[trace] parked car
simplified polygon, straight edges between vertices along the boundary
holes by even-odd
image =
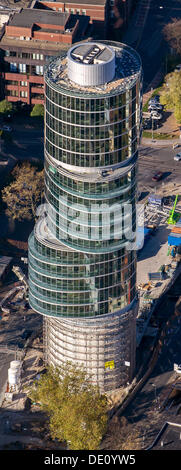
[[[12,127],[5,125],[3,125],[2,128],[2,130],[8,132],[12,132]]]
[[[150,116],[149,120],[145,121],[147,122],[144,121],[143,126],[143,130],[150,130],[153,129],[151,128],[156,129],[156,126],[157,128],[154,118],[152,123],[152,119]]]
[[[160,99],[159,95],[156,95],[150,99],[148,103],[151,104],[158,104],[159,103],[159,99]]]
[[[145,122],[143,122],[143,127],[142,125],[143,129],[147,130],[145,129],[151,129],[152,125],[151,118],[149,121]]]
[[[175,71],[181,71],[181,64],[179,64],[175,67]]]
[[[154,95],[155,100],[158,102],[160,101],[160,95],[156,94],[158,95]]]
[[[152,178],[153,181],[158,181],[162,178],[163,174],[160,170],[159,172],[156,173]]]
[[[151,113],[151,118],[154,119],[158,119],[158,120],[162,119],[162,114],[159,113],[159,112],[152,110]]]
[[[148,108],[148,110],[155,109],[153,110],[158,110],[162,111],[163,110],[163,106],[162,105],[158,103],[153,103],[155,104],[150,104]]]
[[[175,162],[176,161],[180,161],[181,159],[181,152],[179,153],[177,153],[174,157]]]

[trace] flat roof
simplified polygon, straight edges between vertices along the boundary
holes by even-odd
[[[52,24],[55,25],[60,26],[64,26],[66,23],[68,19],[69,15],[69,13],[65,12],[65,13],[48,10],[34,9],[30,9],[27,8],[23,9],[19,12],[15,12],[13,16],[9,21],[9,26],[14,26],[31,27],[32,25],[33,24],[40,23],[48,25]]]
[[[45,52],[45,54],[52,51],[52,61],[55,54],[56,51],[56,56],[60,54],[60,50],[65,51],[69,50],[70,44],[63,43],[59,43],[42,40],[34,40],[32,37],[31,41],[23,41],[17,38],[16,39],[12,38],[9,37],[5,34],[0,41],[0,47],[4,50],[5,50],[7,46],[16,51],[19,48],[23,49],[31,50],[35,51],[36,52],[41,52],[39,51]]]
[[[51,85],[59,92],[66,92],[66,94],[73,93],[78,96],[89,96],[96,95],[103,96],[108,95],[108,96],[123,92],[127,89],[131,88],[141,74],[142,68],[141,60],[139,54],[129,46],[118,42],[98,40],[96,44],[112,47],[115,54],[115,75],[113,79],[107,83],[100,85],[84,86],[71,81],[68,76],[67,58],[67,54],[62,53],[51,62],[45,70],[45,79],[49,85]],[[83,45],[83,40],[76,45]]]
[[[74,47],[74,48],[71,53],[71,57],[74,59],[72,60],[83,63],[88,63],[105,62],[109,61],[113,55],[113,54],[112,50],[108,47],[97,42],[94,42],[90,43],[84,43],[80,45]]]

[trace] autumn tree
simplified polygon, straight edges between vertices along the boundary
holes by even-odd
[[[33,388],[30,394],[30,398],[37,402],[41,402],[42,407],[49,417],[49,421],[50,431],[52,438],[56,438],[60,441],[67,441],[70,449],[77,450],[94,450],[98,449],[103,435],[105,433],[107,424],[107,400],[105,396],[100,394],[98,388],[92,385],[84,370],[69,362],[58,368],[49,367],[46,374],[42,375],[40,379]]]
[[[173,109],[175,117],[179,124],[180,122],[181,124],[181,71],[176,71],[166,75],[165,79],[165,83],[163,87],[161,92],[160,99],[161,104],[165,105],[166,109]]]
[[[163,31],[165,38],[173,49],[174,49],[177,54],[181,54],[181,19],[173,18],[172,21],[164,26]]]
[[[14,220],[22,221],[23,220],[30,220],[36,217],[36,210],[42,199],[44,188],[44,170],[39,171],[37,167],[32,165],[28,162],[24,162],[23,164],[17,165],[12,172],[12,177],[13,179],[9,185],[5,187],[2,191],[2,199],[7,207],[5,212],[7,216]]]
[[[35,104],[30,114],[31,117],[44,117],[44,106],[41,104]]]
[[[1,101],[0,102],[0,114],[7,114],[11,112],[12,112],[13,107],[11,102],[9,102],[5,99]]]

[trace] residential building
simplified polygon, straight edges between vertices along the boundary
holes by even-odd
[[[136,252],[134,243],[130,245],[129,240],[131,236],[135,242],[136,218],[136,197],[138,145],[140,134],[140,123],[142,96],[142,69],[139,55],[131,48],[123,44],[104,40],[78,43],[54,59],[45,71],[45,139],[44,146],[45,168],[45,193],[46,203],[29,239],[29,302],[32,308],[44,316],[44,342],[46,363],[58,366],[67,361],[84,366],[93,383],[98,385],[100,389],[107,392],[128,384],[132,379],[135,370],[137,298],[136,283]],[[132,214],[123,211],[128,203],[132,209]]]
[[[58,54],[61,49],[65,49],[74,42],[83,38],[86,34],[89,23],[89,18],[78,15],[73,15],[66,12],[62,13],[60,12],[30,9],[21,9],[20,12],[15,12],[10,18],[4,28],[4,32],[1,37],[0,42],[1,55],[2,59],[1,76],[4,87],[3,91],[4,95],[8,101],[15,102],[19,101],[24,102],[31,106],[37,103],[44,103],[44,67],[48,60]]]

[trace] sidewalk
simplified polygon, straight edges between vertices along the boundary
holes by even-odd
[[[145,145],[152,146],[163,147],[174,146],[172,145],[177,144],[181,146],[181,138],[179,139],[176,138],[171,140],[164,139],[160,140],[153,139],[153,140],[149,138],[142,138],[141,141],[141,145],[147,146]]]

